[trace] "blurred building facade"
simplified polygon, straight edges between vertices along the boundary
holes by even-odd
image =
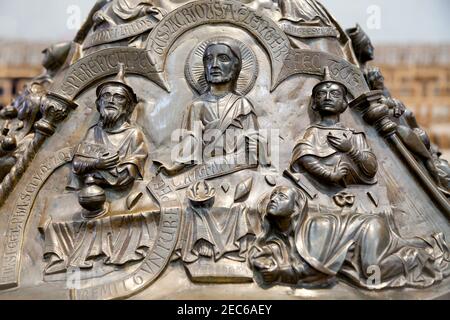
[[[31,79],[40,74],[43,70],[41,64],[43,56],[42,51],[49,45],[45,43],[36,43],[5,41],[0,41],[0,107],[8,105],[16,94],[21,91],[26,83]]]
[[[381,68],[387,85],[391,92],[392,96],[404,102],[406,106],[414,112],[421,126],[425,128],[434,142],[444,149],[450,149],[450,45],[432,46],[390,46],[377,46],[376,59],[372,64]],[[25,83],[42,72],[41,62],[42,58],[42,50],[49,45],[45,43],[29,43],[0,41],[0,107],[9,104],[14,96],[21,91]]]
[[[372,64],[380,67],[385,78],[386,84],[391,92],[392,96],[404,102],[407,107],[414,112],[420,125],[425,128],[434,142],[444,149],[450,149],[450,45],[432,46],[423,45],[417,46],[391,46],[378,46],[376,50],[376,61]]]

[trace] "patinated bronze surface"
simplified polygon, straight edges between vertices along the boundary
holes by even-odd
[[[15,100],[0,112],[0,299],[22,298],[27,299],[241,299],[360,299],[432,299],[450,296],[450,253],[447,240],[450,236],[450,166],[404,104],[390,95],[379,69],[367,65],[374,58],[374,47],[360,26],[345,31],[317,0],[246,1],[226,0],[174,1],[99,0],[73,41],[53,46],[45,51],[44,74],[35,78]]]

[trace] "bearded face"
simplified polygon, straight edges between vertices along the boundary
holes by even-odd
[[[111,85],[112,86],[107,86],[101,91],[99,96],[97,102],[98,109],[100,113],[100,118],[103,128],[112,128],[117,124],[119,120],[126,119],[127,115],[131,101],[126,90],[123,87]]]
[[[204,65],[207,83],[218,84],[223,84],[228,83],[233,80],[237,79],[238,74],[238,69],[239,61],[232,51],[227,45],[221,44],[216,44],[208,47],[205,52],[204,57]]]

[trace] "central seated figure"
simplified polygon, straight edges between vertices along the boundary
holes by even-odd
[[[210,43],[205,50],[203,58],[205,77],[208,87],[206,91],[188,107],[184,115],[182,125],[183,133],[181,138],[180,151],[174,165],[170,167],[164,166],[160,167],[169,175],[174,175],[190,164],[197,163],[201,160],[206,160],[214,157],[238,154],[244,156],[245,163],[258,164],[258,142],[260,138],[258,134],[259,126],[255,110],[251,102],[245,97],[236,92],[236,86],[242,67],[241,49],[232,43],[222,41]],[[196,131],[196,127],[200,128],[201,138]],[[200,147],[204,150],[198,155]]]

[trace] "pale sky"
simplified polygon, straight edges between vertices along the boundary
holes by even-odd
[[[422,43],[426,42],[433,43],[450,43],[450,20],[447,16],[450,12],[450,0],[322,0],[322,2],[337,19],[345,29],[359,22],[371,37],[374,43]],[[0,0],[0,39],[17,39],[47,41],[57,41],[71,39],[76,31],[67,27],[69,15],[68,9],[79,8],[82,19],[87,15],[95,0]],[[377,26],[378,20],[380,29],[372,28]],[[372,10],[369,14],[367,10]]]

